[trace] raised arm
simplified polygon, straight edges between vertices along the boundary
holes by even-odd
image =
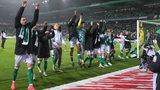
[[[91,20],[90,25],[88,29],[89,30],[91,30],[93,26],[93,20],[92,22]]]
[[[106,29],[106,23],[103,21],[101,19],[99,25],[100,33],[104,33],[104,32]]]
[[[15,22],[15,28],[17,28],[21,26],[21,25],[20,21],[25,8],[27,5],[27,1],[23,1],[22,5],[19,10],[17,14],[16,13]]]
[[[44,26],[43,30],[45,31],[45,35],[43,36],[43,40],[47,40],[53,38],[55,35],[54,31],[47,31],[48,23],[46,22],[44,22]]]
[[[36,3],[34,15],[33,19],[31,23],[31,27],[35,26],[38,21],[39,15],[39,5],[40,4]]]
[[[74,11],[74,15],[68,22],[68,26],[69,26],[73,23],[75,22],[76,16],[76,11]]]
[[[78,28],[80,28],[82,23],[82,15],[80,15],[80,18],[78,22]]]

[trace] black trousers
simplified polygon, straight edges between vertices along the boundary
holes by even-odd
[[[4,43],[5,45],[6,38],[2,38],[2,40],[1,47],[4,48]]]
[[[58,60],[58,68],[60,68],[61,64],[62,52],[62,48],[56,49],[57,48],[52,49],[54,50],[54,55],[55,57],[54,66]]]
[[[160,74],[159,72],[156,80],[157,85],[156,86],[156,90],[160,90]]]

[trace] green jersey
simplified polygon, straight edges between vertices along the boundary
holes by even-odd
[[[106,44],[110,46],[112,42],[112,38],[110,33],[110,35],[107,33],[108,38],[107,39]]]
[[[111,45],[112,40],[111,39],[111,35],[108,35],[108,33],[104,33],[106,34],[101,34],[100,37],[100,43],[103,44],[107,45]]]
[[[78,36],[80,43],[85,43],[85,37],[87,30],[84,28],[79,28],[77,29],[78,35]]]
[[[106,46],[106,40],[107,42],[108,35],[104,34],[101,34],[100,37],[100,42],[101,44],[105,44]]]

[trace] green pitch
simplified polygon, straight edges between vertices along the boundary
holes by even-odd
[[[48,64],[49,64],[48,67],[47,71],[48,77],[45,77],[40,74],[37,69],[37,66],[35,66],[34,71],[36,74],[36,80],[34,81],[34,85],[36,89],[37,90],[42,90],[42,89],[56,86],[72,82],[100,75],[112,72],[130,67],[134,66],[139,65],[139,60],[137,59],[127,59],[123,61],[117,58],[119,57],[117,57],[119,50],[119,44],[116,44],[116,52],[115,59],[112,61],[114,65],[106,68],[99,68],[96,59],[93,60],[93,64],[91,68],[84,69],[80,69],[77,62],[77,55],[76,50],[75,48],[74,55],[74,61],[76,64],[77,70],[73,69],[70,63],[69,50],[69,44],[67,41],[67,47],[68,48],[64,47],[63,52],[61,69],[65,72],[62,73],[58,72],[54,72],[52,69],[52,65],[51,60],[49,57]],[[0,47],[0,90],[10,90],[11,83],[12,81],[12,77],[14,65],[14,55],[15,39],[7,39],[6,43],[5,44],[5,49],[1,49]],[[22,64],[19,70],[16,83],[16,90],[26,90],[28,85],[27,70],[26,65],[24,64]],[[43,62],[41,66],[42,68],[43,64]],[[1,43],[1,39],[0,41]]]

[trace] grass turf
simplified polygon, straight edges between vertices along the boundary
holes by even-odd
[[[69,51],[69,44],[67,41],[67,48],[63,47],[64,48],[63,50],[62,63],[61,67],[64,72],[63,73],[55,72],[52,69],[52,67],[51,58],[48,59],[48,67],[47,71],[48,77],[45,77],[40,74],[37,69],[37,66],[35,65],[34,71],[36,74],[36,79],[34,82],[34,83],[36,90],[42,90],[42,89],[56,86],[64,84],[69,83],[80,80],[85,79],[96,76],[123,69],[138,65],[139,63],[138,59],[126,59],[123,61],[118,58],[117,55],[119,51],[118,43],[115,48],[116,48],[116,54],[114,60],[112,61],[114,65],[107,68],[99,68],[96,59],[93,60],[93,64],[91,68],[84,69],[80,69],[77,62],[77,55],[76,50],[75,48],[74,55],[74,61],[76,64],[77,70],[73,69],[70,62]],[[10,90],[10,86],[12,81],[12,77],[14,65],[14,55],[15,39],[7,39],[6,43],[5,44],[5,49],[0,49],[0,90]],[[18,74],[16,84],[16,90],[26,90],[28,85],[27,70],[26,64],[21,64],[21,66],[18,72]],[[42,62],[41,67],[43,70],[43,64]],[[1,43],[1,39],[0,41]]]

